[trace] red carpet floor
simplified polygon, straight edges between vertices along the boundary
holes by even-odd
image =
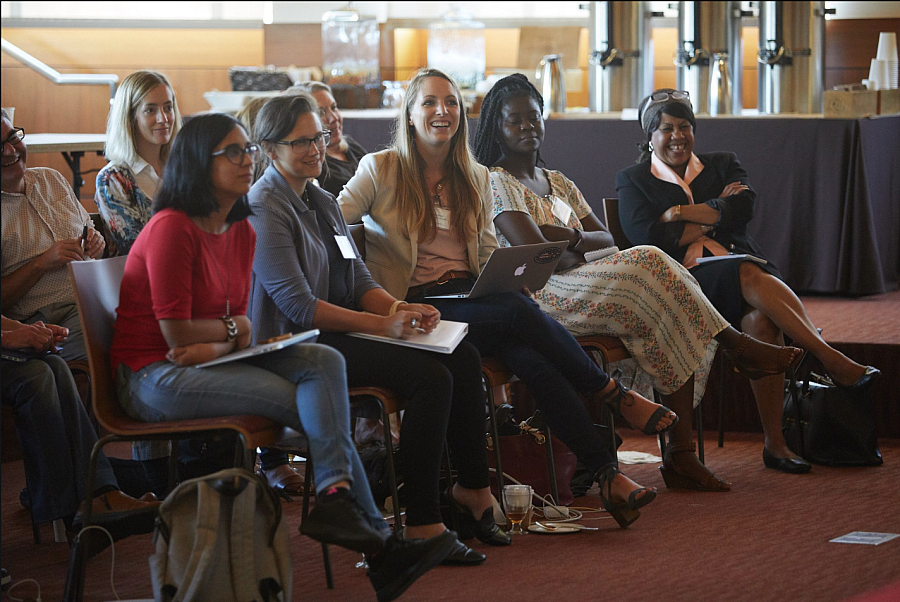
[[[850,600],[897,600],[890,589],[878,596],[870,594],[897,582],[900,575],[900,538],[877,547],[829,543],[830,539],[853,531],[900,532],[900,440],[882,440],[883,467],[848,469],[815,467],[811,475],[792,476],[765,469],[761,463],[762,435],[729,432],[724,449],[707,445],[707,460],[712,468],[735,483],[733,492],[722,494],[666,491],[655,464],[626,467],[626,473],[643,484],[662,488],[659,497],[643,511],[643,516],[628,530],[620,530],[610,518],[582,520],[585,525],[599,526],[601,531],[562,535],[527,534],[508,548],[498,549],[472,544],[490,557],[481,568],[436,568],[413,585],[402,601],[519,601],[523,600],[686,601],[799,601],[820,602]],[[30,577],[41,581],[43,601],[60,599],[66,568],[66,544],[32,544],[27,515],[16,499],[24,480],[20,462],[2,464],[2,562],[16,580]],[[333,548],[336,590],[326,590],[319,546],[296,533],[301,503],[284,504],[291,527],[294,565],[294,601],[348,601],[375,600],[363,571],[353,566],[361,556]],[[150,535],[127,538],[116,545],[116,585],[120,598],[148,598],[151,594],[147,556],[154,551]],[[110,551],[105,551],[89,563],[86,601],[115,600],[109,585]],[[655,440],[625,432],[625,448],[654,452]],[[599,501],[593,495],[575,502],[596,507]],[[52,538],[48,525],[43,536]]]

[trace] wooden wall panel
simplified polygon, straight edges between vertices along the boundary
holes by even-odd
[[[230,67],[236,65],[262,65],[263,49],[263,29],[188,29],[42,28],[3,28],[3,38],[56,69],[72,68],[95,73],[102,72],[104,67],[132,68],[136,65],[161,69],[168,67]],[[19,62],[3,53],[2,66]]]
[[[900,39],[900,19],[857,19],[853,20],[826,20],[825,90],[829,90],[838,85],[856,83],[868,77],[871,59],[876,57],[879,33],[894,31]]]
[[[280,67],[294,65],[299,67],[322,66],[322,47],[321,24],[276,24],[264,26],[264,63]]]

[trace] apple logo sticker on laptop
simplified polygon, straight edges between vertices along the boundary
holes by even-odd
[[[522,276],[527,268],[527,264],[523,264],[523,265],[519,267],[514,271],[514,275],[517,276]]]

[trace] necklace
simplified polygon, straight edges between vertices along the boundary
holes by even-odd
[[[435,190],[432,197],[434,203],[440,205],[441,203],[441,198],[442,192],[445,186],[444,187],[443,181],[439,181],[435,186]]]
[[[229,294],[230,286],[230,271],[227,271],[227,275],[224,283],[222,278],[218,263],[218,259],[212,249],[208,239],[210,234],[204,231],[204,235],[201,239],[205,243],[207,250],[212,258],[212,263],[216,273],[217,278],[225,296],[225,313],[224,318],[230,318],[230,298]],[[231,238],[230,229],[225,232],[226,240],[226,249],[225,254],[226,262],[229,256]]]

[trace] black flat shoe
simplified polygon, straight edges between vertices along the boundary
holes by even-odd
[[[468,547],[468,546],[457,539],[450,552],[441,563],[442,565],[455,566],[473,566],[482,564],[486,559],[485,555]]]
[[[880,370],[872,366],[866,366],[864,372],[857,381],[849,385],[843,385],[839,383],[832,377],[832,382],[839,388],[847,390],[852,390],[861,391],[867,389],[881,374]]]
[[[493,508],[486,509],[480,519],[476,519],[470,510],[457,502],[452,496],[450,488],[445,493],[451,509],[455,511],[462,523],[460,530],[461,534],[460,539],[464,539],[462,533],[466,531],[462,527],[467,527],[480,542],[495,546],[505,546],[511,544],[511,537],[496,524],[493,515]]]
[[[763,455],[763,460],[766,467],[792,474],[803,474],[811,472],[811,464],[802,458],[781,458],[774,455],[766,448],[764,448]]]

